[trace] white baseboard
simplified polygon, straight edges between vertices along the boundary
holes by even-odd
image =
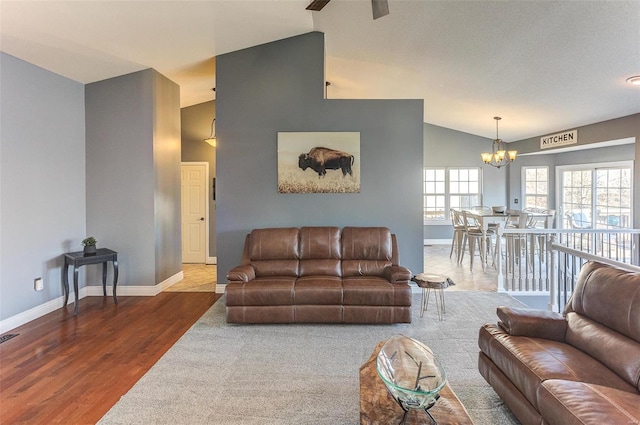
[[[159,293],[172,286],[180,281],[184,278],[184,274],[183,271],[181,271],[170,277],[164,281],[155,286],[158,290],[155,295]]]
[[[217,257],[207,257],[206,260],[206,264],[209,265],[216,265],[217,263]]]
[[[215,293],[222,294],[224,294],[226,286],[226,284],[216,284]]]
[[[4,333],[12,329],[14,329],[24,324],[50,313],[63,307],[64,299],[64,295],[63,295],[23,312],[8,318],[4,320],[0,321],[0,334]],[[86,288],[79,288],[79,300],[87,296]],[[72,304],[75,299],[75,292],[70,292],[68,304]]]
[[[4,333],[61,308],[64,302],[64,295],[56,298],[18,314],[1,321],[0,322],[0,334]],[[117,294],[121,296],[154,296],[183,279],[183,272],[181,271],[155,286],[117,286]],[[103,296],[103,289],[101,285],[83,287],[79,289],[79,299],[89,296]],[[107,287],[107,295],[112,297],[113,291],[113,286],[108,284]],[[75,302],[75,294],[70,292],[68,304]]]
[[[183,279],[184,276],[182,270],[174,275],[162,282],[153,286],[117,286],[117,294],[123,296],[155,296],[166,289]],[[87,289],[87,296],[103,296],[103,291],[102,286],[89,286]],[[107,295],[112,297],[113,291],[113,287],[108,285],[107,286]]]
[[[424,239],[424,245],[450,245],[452,241],[451,239]]]

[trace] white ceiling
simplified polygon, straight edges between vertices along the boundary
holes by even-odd
[[[425,1],[389,0],[390,15],[373,21],[369,0],[332,0],[320,13],[304,10],[310,0],[116,1],[22,1],[0,0],[0,50],[81,83],[88,83],[152,67],[180,85],[182,107],[213,99],[211,88],[215,86],[215,56],[247,47],[313,31],[325,32],[328,98],[424,98],[424,122],[491,138],[495,137],[495,115],[501,116],[500,137],[509,142],[640,112],[640,87],[627,84],[625,78],[640,74],[640,1]]]

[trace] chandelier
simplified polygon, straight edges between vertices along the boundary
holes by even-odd
[[[517,150],[507,150],[506,143],[498,137],[498,123],[501,117],[493,117],[496,121],[496,139],[492,143],[492,149],[491,153],[486,152],[481,154],[481,157],[484,163],[498,168],[507,165],[516,159],[517,154]]]

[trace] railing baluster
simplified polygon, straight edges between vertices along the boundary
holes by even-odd
[[[559,304],[556,299],[558,295],[559,291],[557,290],[558,286],[558,275],[559,275],[557,267],[558,262],[557,251],[551,251],[551,244],[553,241],[554,235],[548,235],[549,239],[545,239],[546,250],[545,248],[545,253],[547,260],[547,266],[550,270],[550,273],[547,273],[547,288],[549,291],[549,297],[548,310],[553,311],[559,311]]]

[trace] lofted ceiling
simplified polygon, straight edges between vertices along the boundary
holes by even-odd
[[[88,83],[152,67],[180,85],[182,107],[213,100],[216,55],[313,31],[325,32],[328,97],[332,99],[361,98],[424,99],[424,122],[490,138],[495,137],[495,115],[501,116],[500,137],[509,142],[640,112],[640,86],[632,86],[624,80],[640,73],[640,1],[463,1],[389,0],[389,15],[373,21],[370,0],[332,0],[320,13],[304,10],[310,0],[92,1],[21,1],[0,0],[0,50],[6,53],[76,81]]]

